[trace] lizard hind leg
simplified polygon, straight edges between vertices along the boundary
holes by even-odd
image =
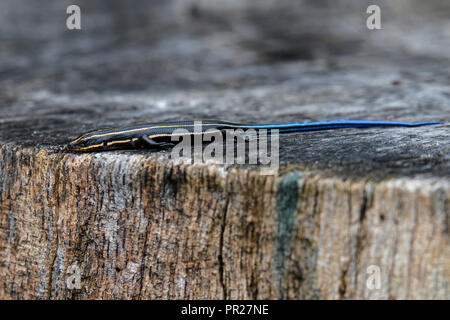
[[[144,146],[145,146],[152,149],[162,149],[168,147],[173,146],[173,143],[163,142],[157,142],[148,136],[145,135],[141,137],[141,141],[142,140]]]

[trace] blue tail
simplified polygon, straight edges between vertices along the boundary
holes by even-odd
[[[330,121],[324,121],[300,123],[301,122],[287,123],[271,123],[249,124],[239,124],[238,127],[249,129],[278,129],[280,133],[285,132],[314,131],[315,130],[327,130],[341,128],[357,128],[380,127],[413,127],[442,124],[442,122],[422,122],[412,123],[406,122],[384,121],[358,120],[332,120]]]

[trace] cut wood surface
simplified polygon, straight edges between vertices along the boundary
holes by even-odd
[[[448,54],[443,54],[446,33],[433,33],[440,22],[440,10],[420,13],[429,18],[429,42],[425,33],[407,31],[410,42],[400,43],[401,20],[385,24],[397,32],[385,33],[384,46],[377,45],[380,35],[333,33],[333,28],[315,31],[318,37],[310,40],[306,34],[288,34],[286,40],[269,33],[261,18],[270,7],[245,7],[246,17],[232,15],[243,8],[222,7],[218,1],[175,2],[155,8],[153,1],[138,1],[131,9],[111,0],[110,12],[100,5],[86,3],[83,31],[65,30],[65,6],[50,0],[49,10],[27,10],[10,0],[0,5],[0,12],[11,12],[0,23],[0,41],[5,47],[0,60],[0,299],[450,299],[450,67]],[[264,174],[258,165],[194,164],[172,161],[169,151],[132,150],[78,154],[62,151],[65,144],[86,130],[153,121],[215,119],[240,122],[303,121],[350,119],[412,121],[444,121],[442,125],[413,128],[355,129],[289,134],[280,137],[280,168],[273,175]],[[230,26],[253,26],[256,31],[236,39]],[[7,22],[18,14],[27,18],[18,30]],[[289,46],[292,39],[306,41],[305,47]],[[260,39],[271,36],[278,41],[272,46]],[[80,287],[70,285],[79,270]],[[155,12],[150,20],[141,12]],[[35,27],[32,21],[46,21]],[[217,12],[226,12],[221,21]],[[341,45],[354,49],[347,52]]]

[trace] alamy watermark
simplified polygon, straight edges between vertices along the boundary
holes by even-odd
[[[178,142],[171,150],[171,159],[176,161],[192,163],[213,163],[229,165],[238,164],[263,165],[263,173],[271,174],[279,169],[279,130],[257,129],[247,128],[219,130],[215,128],[204,130],[203,126],[202,121],[195,121],[192,130],[182,128],[174,130],[171,134],[171,142]],[[203,125],[207,128],[208,124]]]
[[[77,5],[69,5],[66,10],[66,13],[69,14],[69,18],[68,16],[66,20],[66,25],[67,29],[72,30],[77,29],[75,30],[80,30],[81,28],[81,10],[79,6]]]
[[[366,14],[370,14],[367,19],[366,21],[366,25],[369,30],[378,30],[382,28],[381,25],[381,10],[379,6],[377,5],[371,5],[367,7]]]
[[[381,270],[379,266],[377,265],[371,265],[367,267],[366,272],[368,275],[366,282],[366,285],[367,289],[372,290],[376,290],[381,289]]]
[[[67,271],[65,272],[69,275],[66,279],[66,284],[68,289],[72,290],[77,289],[81,289],[81,271],[78,265],[75,263],[68,267]]]
[[[79,5],[72,4],[67,7],[66,12],[69,16],[66,20],[66,25],[69,30],[81,30],[81,10]],[[382,29],[381,22],[381,8],[377,5],[369,5],[366,10],[366,13],[370,15],[366,18],[366,25],[369,30],[377,30]]]

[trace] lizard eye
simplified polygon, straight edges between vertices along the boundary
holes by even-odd
[[[78,139],[72,141],[65,147],[69,150],[76,150],[80,148],[86,147],[87,145],[86,141],[82,140],[78,140]]]

